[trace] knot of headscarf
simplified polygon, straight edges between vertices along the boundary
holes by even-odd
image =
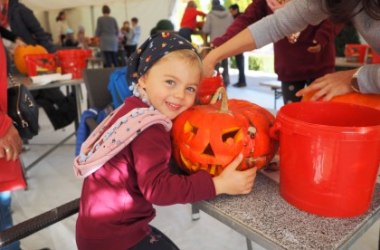
[[[180,36],[173,33],[165,32],[161,32],[153,35],[149,38],[129,57],[127,64],[128,70],[127,81],[137,83],[137,80],[149,70],[157,61],[170,52],[177,50],[186,49],[192,50],[198,54],[196,50],[190,42]]]

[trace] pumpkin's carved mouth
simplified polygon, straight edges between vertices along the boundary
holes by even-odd
[[[187,167],[187,169],[191,170],[191,172],[196,172],[201,169],[208,171],[211,175],[218,175],[223,169],[222,165],[218,164],[205,164],[194,162],[193,162],[185,157],[182,153],[181,151],[180,153],[181,159],[183,164]]]

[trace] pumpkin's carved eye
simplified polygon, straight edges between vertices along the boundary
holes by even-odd
[[[190,133],[197,134],[198,128],[194,126],[188,121],[187,120],[184,126],[184,132],[187,133],[192,132]]]
[[[239,133],[240,129],[234,129],[229,131],[228,131],[222,134],[222,140],[225,144],[230,138],[230,141],[233,140],[233,142],[236,142],[240,140],[241,139],[241,135],[240,134],[242,133]]]

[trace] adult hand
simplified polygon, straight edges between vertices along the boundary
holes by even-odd
[[[321,45],[315,40],[313,40],[313,44],[315,44],[307,48],[307,51],[311,53],[319,53],[321,50]]]
[[[315,92],[313,96],[311,97],[311,101],[321,100],[328,101],[332,99],[333,97],[353,92],[353,90],[351,87],[351,83],[353,74],[358,70],[354,69],[352,70],[340,71],[328,74],[315,80],[312,84],[297,92],[296,96],[300,97],[306,94]]]
[[[16,160],[21,152],[22,148],[22,139],[21,139],[17,130],[13,125],[11,125],[8,130],[6,134],[2,137],[0,139],[0,158],[4,158],[8,161],[12,160]]]
[[[15,43],[15,47],[22,46],[26,46],[26,44],[22,39],[18,37],[17,39],[16,37]]]
[[[247,194],[251,192],[253,187],[254,182],[256,175],[257,168],[253,168],[243,171],[236,170],[243,158],[242,154],[241,154],[233,160],[223,171],[220,175],[213,178],[214,186],[215,184],[216,194],[221,194],[223,193],[232,195],[243,194]]]

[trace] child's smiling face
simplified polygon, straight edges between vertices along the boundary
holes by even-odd
[[[177,56],[170,56],[170,58],[164,58],[156,63],[146,74],[139,79],[139,85],[145,90],[148,99],[152,106],[171,119],[173,119],[181,113],[193,105],[195,100],[198,86],[201,79],[201,67],[190,61],[190,59]]]

